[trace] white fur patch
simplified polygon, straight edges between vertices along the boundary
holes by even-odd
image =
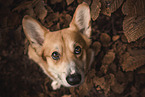
[[[51,84],[51,85],[53,89],[54,90],[59,89],[61,85],[59,82],[55,81],[54,80]]]

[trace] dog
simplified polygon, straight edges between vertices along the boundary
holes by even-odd
[[[66,87],[73,87],[78,86],[84,82],[86,69],[88,69],[90,65],[93,61],[94,53],[93,49],[90,48],[91,42],[91,22],[90,9],[87,3],[83,2],[77,7],[72,19],[72,20],[68,28],[60,29],[62,30],[54,31],[52,32],[45,27],[41,25],[42,24],[33,18],[27,15],[25,15],[22,21],[22,24],[24,32],[26,36],[26,37],[30,43],[28,47],[28,54],[29,58],[36,62],[42,69],[46,75],[52,79],[52,81],[51,85],[53,90],[59,89],[62,85]]]

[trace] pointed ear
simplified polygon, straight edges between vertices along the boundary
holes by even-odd
[[[22,21],[22,25],[23,25],[24,32],[27,38],[32,46],[32,47],[36,48],[37,47],[41,47],[44,41],[44,36],[46,32],[46,28],[44,27],[37,21],[31,17],[27,15],[25,16],[24,17]]]
[[[90,21],[91,23],[90,9],[88,5],[86,5],[88,4],[84,2],[78,6],[75,12],[71,23],[70,22],[70,27],[73,29],[77,29],[78,30],[88,37],[89,39],[91,35],[91,25]]]

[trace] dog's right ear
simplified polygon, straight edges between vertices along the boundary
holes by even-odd
[[[32,47],[36,49],[42,46],[42,45],[44,41],[44,37],[47,31],[45,30],[48,30],[37,21],[31,17],[27,15],[25,16],[24,17],[22,21],[22,25],[23,25],[24,32]]]

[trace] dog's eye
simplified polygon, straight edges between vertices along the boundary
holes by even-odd
[[[58,60],[60,58],[60,54],[59,53],[55,51],[56,52],[53,52],[51,56],[54,60]]]
[[[80,54],[81,52],[81,47],[80,46],[76,46],[74,50],[74,54]]]

